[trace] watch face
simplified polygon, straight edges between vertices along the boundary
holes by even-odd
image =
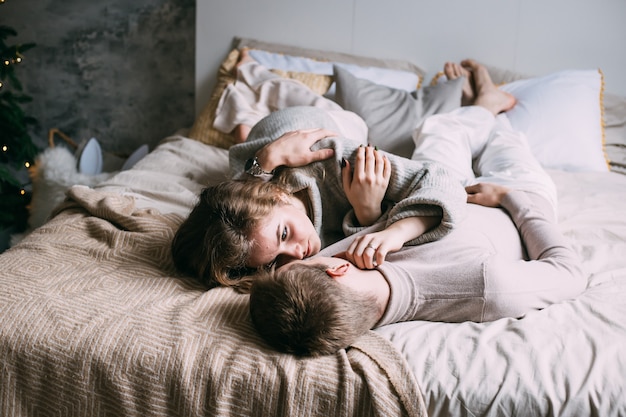
[[[247,160],[245,164],[245,170],[248,171],[252,168],[254,160],[252,159],[254,158],[251,158]]]

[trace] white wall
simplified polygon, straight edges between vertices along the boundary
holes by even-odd
[[[346,52],[373,57],[407,59],[419,65],[433,75],[440,69],[445,61],[471,57],[488,64],[532,75],[540,75],[559,70],[601,68],[604,73],[606,91],[626,97],[626,0],[329,0],[197,0],[196,45],[196,112],[200,111],[208,99],[219,64],[228,53],[233,36],[247,37],[311,48]]]

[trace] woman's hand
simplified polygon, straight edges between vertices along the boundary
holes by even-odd
[[[358,148],[353,172],[352,170],[349,161],[345,160],[345,165],[342,169],[342,178],[344,191],[355,212],[355,215],[361,226],[368,226],[372,224],[381,216],[382,212],[381,205],[388,187],[391,175],[391,164],[388,158],[372,146],[362,147]]]
[[[350,245],[341,257],[346,259],[361,269],[372,269],[384,262],[386,255],[390,252],[394,252],[400,250],[405,242],[403,237],[399,233],[395,233],[393,229],[384,229],[384,230],[357,237]]]
[[[441,218],[433,216],[423,216],[421,217],[410,217],[404,218],[390,225],[382,231],[366,234],[356,237],[341,257],[348,260],[361,269],[372,269],[384,262],[387,254],[391,252],[395,252],[400,250],[406,242],[417,238],[440,223]]]
[[[277,139],[261,148],[256,154],[260,166],[266,171],[271,171],[281,166],[294,167],[304,166],[317,161],[328,159],[334,155],[334,150],[326,148],[312,151],[311,147],[320,140],[327,137],[338,136],[338,134],[326,129],[316,128],[314,129],[304,129],[295,131],[287,132]]]
[[[488,183],[478,183],[476,184],[465,187],[467,194],[467,202],[488,207],[500,207],[503,198],[511,189],[501,185]]]

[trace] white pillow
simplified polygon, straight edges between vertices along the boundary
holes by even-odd
[[[333,73],[332,63],[320,61],[308,58],[300,57],[277,53],[274,53],[256,49],[251,49],[249,53],[251,57],[261,64],[270,69],[279,69],[284,71],[307,72],[317,74],[332,75]]]
[[[308,58],[276,53],[255,49],[250,49],[250,56],[269,69],[279,69],[285,71],[305,72],[317,74],[333,75],[333,65],[337,65],[345,69],[357,77],[363,79],[382,85],[411,92],[417,89],[420,81],[419,75],[413,72],[368,66],[361,66],[353,64],[326,62],[316,60]],[[334,94],[335,85],[333,84],[326,95],[332,97]]]
[[[506,113],[513,127],[526,133],[532,151],[544,168],[572,171],[594,171],[605,172],[610,169],[604,153],[603,120],[603,76],[599,70],[569,70],[555,73],[546,76],[520,80],[503,85],[501,89],[511,93],[519,100],[515,107]]]

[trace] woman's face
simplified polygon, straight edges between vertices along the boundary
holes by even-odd
[[[252,234],[251,238],[254,242],[254,247],[247,266],[256,268],[274,263],[277,267],[296,259],[303,259],[319,252],[321,248],[321,241],[311,221],[307,215],[306,210],[302,202],[296,198],[291,198],[289,203],[274,208],[267,217]]]

